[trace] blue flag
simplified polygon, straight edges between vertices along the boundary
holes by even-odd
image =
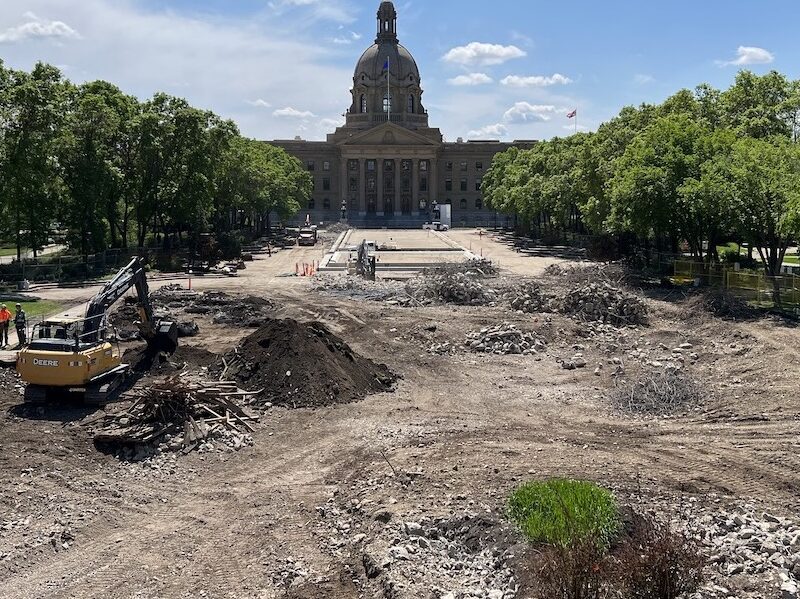
[[[386,71],[390,70],[389,69],[389,62],[388,57],[383,66],[383,70]]]

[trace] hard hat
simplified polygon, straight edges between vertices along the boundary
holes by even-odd
[[[20,303],[16,303],[16,307],[19,308],[21,308],[21,304]]]

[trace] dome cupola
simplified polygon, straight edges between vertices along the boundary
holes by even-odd
[[[411,53],[399,43],[397,33],[397,13],[393,2],[385,1],[380,4],[377,14],[377,35],[374,44],[363,53],[355,68],[352,93],[353,101],[346,117],[348,126],[367,128],[387,121],[414,129],[428,126],[427,114],[421,102],[422,93],[419,69]]]

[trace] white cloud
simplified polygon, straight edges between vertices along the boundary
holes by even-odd
[[[737,50],[737,58],[731,61],[716,61],[719,66],[741,66],[759,64],[768,64],[773,62],[775,58],[773,54],[767,50],[762,48],[756,47],[740,46]]]
[[[347,0],[272,0],[266,4],[275,13],[280,15],[294,9],[302,9],[308,11],[311,17],[316,20],[332,21],[338,23],[352,23],[355,19],[352,8]]]
[[[272,105],[268,102],[260,98],[253,101],[247,101],[247,105],[248,104],[255,107],[264,108],[270,108]]]
[[[286,118],[298,118],[302,119],[311,118],[315,116],[313,112],[307,111],[302,111],[292,107],[286,107],[284,108],[275,110],[273,113],[273,117]]]
[[[341,45],[348,45],[352,43],[361,39],[363,36],[350,30],[349,35],[341,35],[336,37],[332,39],[333,43]]]
[[[551,105],[533,105],[527,102],[518,102],[504,113],[503,120],[508,123],[517,124],[533,122],[545,122],[550,120],[552,114],[557,111],[556,107]]]
[[[472,42],[464,46],[455,47],[448,51],[443,57],[444,61],[456,64],[465,65],[477,65],[484,66],[501,64],[509,60],[526,56],[526,52],[513,45],[504,46],[504,45],[476,42]]]
[[[21,42],[33,39],[81,39],[79,33],[73,28],[62,21],[50,21],[39,19],[33,12],[26,12],[23,18],[32,19],[24,23],[14,27],[10,27],[0,34],[0,43],[12,43]]]
[[[336,128],[345,124],[345,120],[342,116],[338,118],[324,118],[320,120],[318,124],[320,128],[324,131],[328,132],[332,132]]]
[[[449,84],[457,86],[475,86],[493,83],[493,79],[484,73],[471,73],[464,75],[460,75],[454,78],[447,80]]]
[[[556,73],[551,76],[524,76],[510,75],[501,80],[502,85],[514,87],[547,87],[555,85],[565,85],[573,82],[571,79],[559,73]]]
[[[473,138],[500,138],[505,136],[508,134],[508,130],[507,126],[501,123],[496,123],[498,124],[487,125],[476,130],[472,130],[468,132],[467,136]]]
[[[656,80],[653,76],[646,74],[636,74],[634,78],[634,82],[638,85],[645,85],[653,82]]]

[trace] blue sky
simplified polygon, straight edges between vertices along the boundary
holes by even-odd
[[[397,1],[399,38],[418,60],[431,125],[441,128],[446,138],[543,139],[572,132],[565,113],[577,107],[580,128],[594,129],[625,105],[660,101],[678,89],[706,82],[724,89],[742,67],[762,73],[774,68],[793,78],[799,78],[800,37],[795,33],[800,19],[800,2],[785,0],[707,0],[656,2],[621,0],[558,2],[506,0]],[[29,68],[37,59],[57,64],[73,82],[103,78],[142,98],[164,90],[237,121],[244,134],[262,139],[304,138],[321,139],[341,121],[349,100],[352,71],[362,51],[374,41],[377,0],[0,0],[0,58],[13,67]]]

